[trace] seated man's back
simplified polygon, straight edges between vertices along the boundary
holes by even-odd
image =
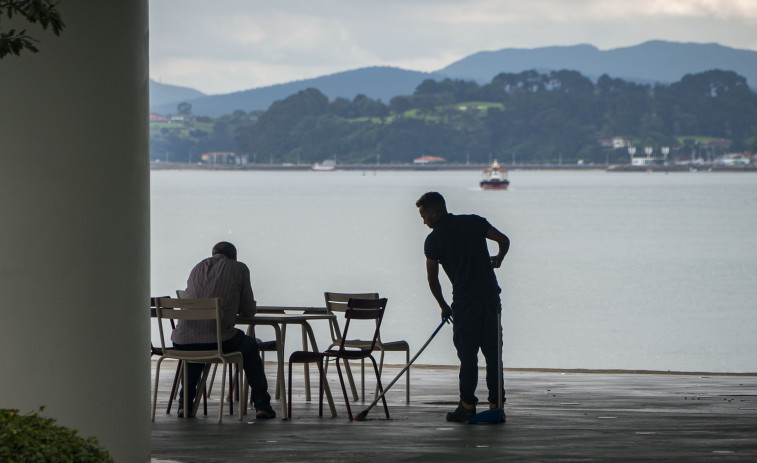
[[[250,280],[250,271],[246,265],[236,260],[236,249],[232,243],[220,242],[213,247],[212,256],[203,260],[192,269],[187,283],[186,298],[222,298],[221,340],[223,352],[240,351],[244,359],[244,370],[252,389],[251,393],[253,402],[257,411],[256,418],[272,418],[276,415],[270,405],[270,396],[267,391],[267,382],[257,342],[235,327],[236,315],[253,316],[255,311],[255,302]],[[175,349],[186,350],[211,350],[217,347],[215,320],[197,321],[181,320],[171,336]],[[189,379],[188,392],[188,399],[191,404],[196,394],[196,386],[202,370],[202,364],[189,363],[187,369]],[[183,401],[184,387],[180,391],[180,404]]]
[[[250,271],[245,264],[237,261],[233,252],[234,258],[218,252],[198,263],[192,270],[188,279],[186,293],[188,298],[211,298],[218,297],[222,298],[222,307],[223,311],[221,332],[222,342],[231,338],[235,335],[235,321],[237,314],[248,316],[254,315],[255,303],[250,281]],[[189,322],[180,322],[172,336],[172,342],[183,344],[215,342],[215,323],[211,321],[193,321]],[[221,248],[221,252],[229,247]],[[214,247],[214,251],[219,250]]]

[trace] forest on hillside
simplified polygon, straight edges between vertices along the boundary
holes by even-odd
[[[265,112],[246,112],[241,109],[218,118],[191,118],[191,109],[184,105],[185,121],[181,123],[151,123],[151,160],[198,162],[203,152],[228,151],[247,156],[250,163],[312,163],[334,158],[340,163],[408,163],[422,155],[441,156],[451,163],[486,163],[495,158],[507,163],[628,163],[626,147],[613,149],[606,141],[619,136],[636,146],[671,147],[670,159],[697,157],[706,159],[725,152],[757,152],[757,94],[749,88],[745,79],[734,72],[715,70],[686,76],[671,85],[644,85],[604,76],[595,82],[575,71],[501,73],[485,85],[463,80],[426,80],[410,95],[395,96],[387,103],[360,95],[351,100],[339,97],[331,101],[317,89],[304,90],[274,103]]]

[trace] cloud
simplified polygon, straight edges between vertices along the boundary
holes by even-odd
[[[415,20],[467,25],[510,24],[524,21],[564,23],[627,20],[633,20],[641,18],[698,18],[713,17],[726,20],[731,19],[747,20],[753,22],[757,21],[757,2],[750,0],[570,0],[532,0],[524,1],[478,0],[465,2],[453,1],[439,1],[431,11],[418,10]]]
[[[751,0],[642,0],[641,5],[641,12],[647,16],[678,17],[694,17],[699,18],[714,17],[722,20],[739,19],[753,22],[757,21],[757,3]]]
[[[150,0],[151,42],[151,74],[167,82],[190,86],[209,93],[219,93],[307,78],[366,66],[391,65],[415,70],[434,71],[477,51],[589,43],[604,49],[635,45],[648,40],[659,39],[675,41],[714,42],[738,48],[757,49],[757,38],[753,32],[757,19],[757,0],[384,0],[377,2],[346,0],[321,0],[317,2],[286,0],[251,2],[247,0]]]
[[[189,86],[208,94],[221,94],[265,86],[329,74],[336,72],[328,66],[293,66],[289,64],[282,64],[278,65],[260,61],[201,58],[183,59],[169,59],[151,67],[151,77],[163,83]]]
[[[260,24],[252,18],[245,16],[232,17],[228,28],[223,29],[228,36],[228,42],[233,43],[257,45],[263,43],[269,35]]]

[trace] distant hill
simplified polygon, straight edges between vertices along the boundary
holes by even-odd
[[[529,49],[508,49],[480,52],[462,59],[437,72],[453,78],[475,80],[480,83],[489,83],[493,77],[502,72],[515,73],[533,69],[541,72],[566,69],[578,71],[587,77],[596,79],[604,74],[630,81],[649,83],[670,83],[678,81],[685,75],[716,69],[733,71],[745,77],[752,88],[757,88],[757,52],[735,49],[715,44],[680,43],[660,41],[649,41],[636,46],[602,51],[591,45],[558,46]]]
[[[343,97],[351,100],[361,93],[373,99],[380,99],[386,104],[393,96],[411,94],[422,81],[431,78],[444,78],[439,75],[390,67],[368,67],[320,77],[221,95],[204,96],[187,100],[192,106],[192,114],[216,117],[225,114],[229,114],[238,109],[246,111],[267,109],[274,101],[282,99],[308,88],[316,88],[330,98]],[[151,100],[151,111],[165,114],[175,112],[177,101],[164,104],[156,104]]]
[[[190,100],[206,96],[205,94],[197,90],[191,88],[166,84],[160,83],[150,79],[149,83],[150,99],[150,106],[173,105],[173,109],[167,112],[175,112],[177,104],[183,101]]]
[[[330,98],[343,97],[351,99],[360,94],[388,103],[394,96],[411,94],[424,79],[440,80],[447,77],[486,83],[501,72],[516,73],[533,69],[541,72],[567,69],[577,71],[593,80],[604,74],[638,83],[670,83],[678,81],[685,75],[716,69],[733,71],[745,77],[751,88],[757,88],[757,52],[731,48],[715,44],[705,44],[652,41],[635,46],[602,51],[591,45],[558,46],[529,49],[508,49],[480,52],[462,59],[434,73],[411,71],[390,67],[369,67],[293,82],[220,95],[204,95],[196,90],[151,82],[151,111],[165,114],[174,113],[179,102],[186,101],[192,104],[192,112],[196,115],[219,116],[240,109],[247,111],[267,109],[272,103],[308,88],[316,88]]]

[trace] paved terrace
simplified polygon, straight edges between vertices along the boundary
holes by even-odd
[[[445,422],[445,413],[453,409],[457,400],[457,372],[456,368],[417,366],[412,368],[410,405],[404,402],[404,377],[387,393],[391,420],[385,420],[380,404],[372,409],[366,422],[349,422],[334,368],[328,374],[339,416],[318,418],[317,399],[310,403],[305,402],[301,367],[294,375],[293,419],[257,421],[250,414],[241,422],[225,414],[222,425],[217,424],[218,388],[208,404],[208,415],[186,420],[164,414],[174,369],[170,363],[162,370],[158,409],[152,429],[152,462],[219,462],[242,461],[276,462],[347,461],[620,461],[757,461],[757,375],[730,376],[711,374],[688,374],[509,370],[505,372],[507,424],[468,425]],[[387,383],[399,371],[399,367],[386,367],[383,377]],[[353,404],[355,415],[366,408],[370,400]],[[275,379],[275,364],[267,364],[269,383]],[[485,399],[483,380],[479,386],[479,399]],[[272,403],[280,414],[278,400]]]

